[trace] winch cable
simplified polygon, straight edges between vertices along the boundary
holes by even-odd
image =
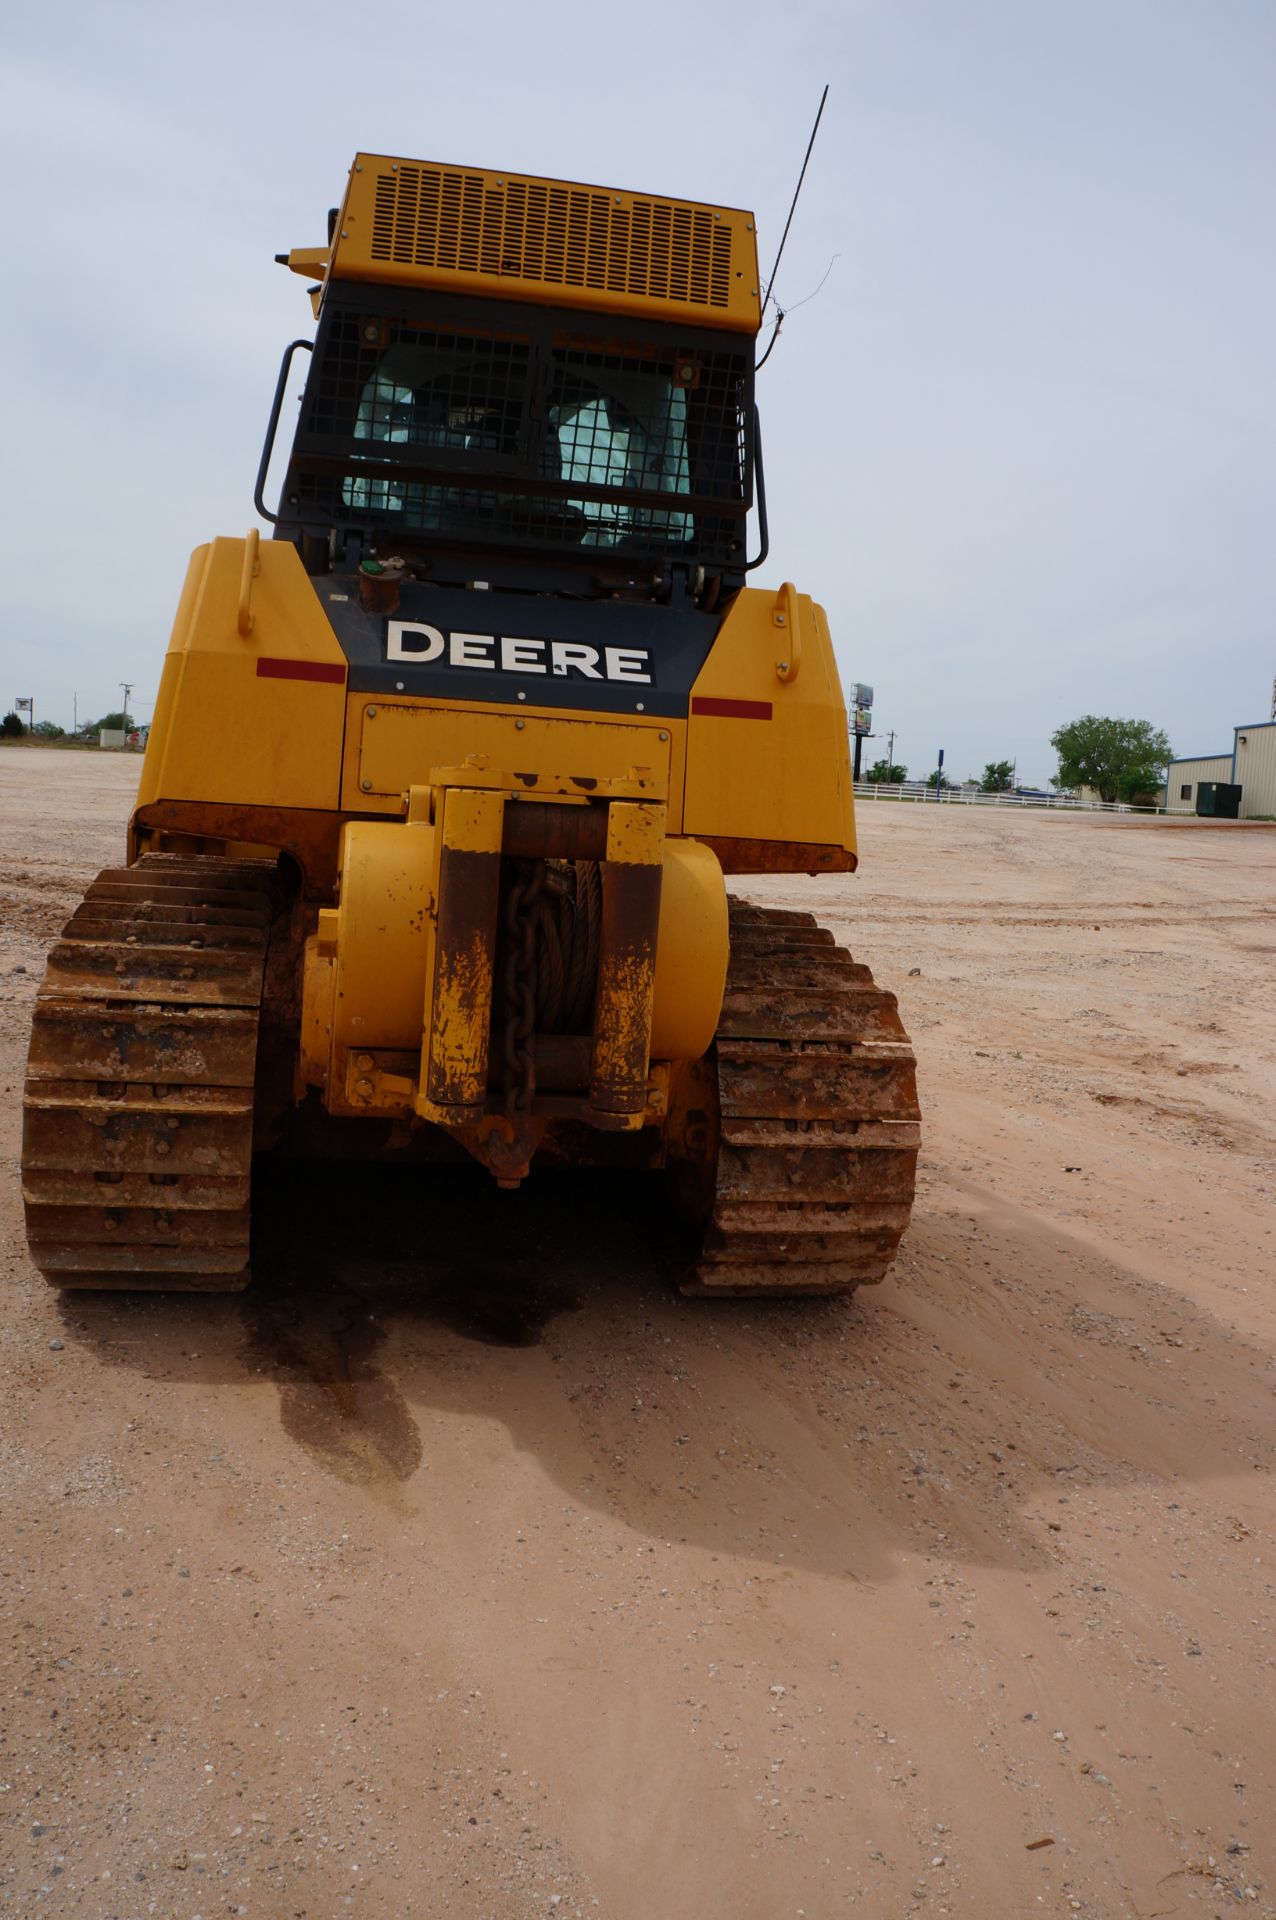
[[[549,1033],[576,1033],[588,1031],[595,992],[601,929],[601,875],[597,861],[556,862],[546,862],[547,889],[537,903],[536,925],[539,974],[537,993],[538,1030]]]
[[[542,1034],[581,1034],[590,1030],[601,942],[602,896],[601,869],[597,861],[520,860],[515,863],[505,902],[505,964],[500,973],[499,1019],[508,1086],[517,1086],[527,1099],[527,1057],[533,1030]]]

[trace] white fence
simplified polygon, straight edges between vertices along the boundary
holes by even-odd
[[[1047,810],[1093,811],[1108,813],[1158,815],[1166,810],[1160,805],[1138,806],[1127,803],[1085,799],[1066,795],[1004,792],[988,793],[974,789],[945,788],[940,791],[937,804],[976,805]],[[936,804],[936,790],[916,782],[885,784],[855,782],[854,791],[857,798]]]

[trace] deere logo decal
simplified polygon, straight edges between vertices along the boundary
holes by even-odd
[[[391,620],[387,626],[387,660],[408,664],[439,664],[449,668],[495,670],[524,675],[551,675],[614,682],[653,684],[649,651],[643,648],[599,647],[583,643],[459,631],[446,632],[427,623]]]

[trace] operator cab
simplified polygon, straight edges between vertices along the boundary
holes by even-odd
[[[539,584],[547,566],[578,575],[574,590],[589,592],[589,582],[667,587],[672,567],[739,582],[745,570],[746,515],[752,498],[752,359],[738,341],[645,329],[643,337],[599,335],[596,316],[503,307],[506,324],[496,327],[491,303],[341,284],[325,302],[280,505],[277,533],[302,545],[308,561],[399,556],[434,577],[472,578],[478,556],[501,561],[506,584]]]
[[[301,551],[311,573],[398,557],[417,578],[464,585],[476,575],[507,588],[704,602],[743,582],[757,456],[752,374],[757,292],[733,283],[757,277],[751,223],[710,210],[674,207],[663,227],[660,203],[511,178],[462,174],[360,155],[328,248],[279,257],[298,270],[325,271],[316,296],[319,324],[276,518],[260,499],[284,382],[282,377],[259,479],[258,506]],[[375,198],[362,213],[363,163],[376,174]],[[499,224],[501,255],[473,247]],[[452,178],[462,183],[451,216],[447,196]],[[556,195],[564,196],[561,227],[554,228]]]

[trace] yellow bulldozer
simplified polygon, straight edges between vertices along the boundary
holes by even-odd
[[[747,904],[726,876],[850,873],[857,864],[845,709],[824,610],[794,586],[750,587],[768,544],[753,361],[761,311],[753,216],[731,207],[359,153],[324,244],[277,257],[309,280],[316,330],[284,353],[254,498],[274,537],[216,538],[192,555],[163,671],[124,865],[99,874],[52,951],[36,1005],[24,1109],[23,1178],[31,1258],[55,1286],[235,1290],[248,1281],[253,1157],[338,1150],[402,1161],[469,1155],[511,1189],[536,1165],[621,1166],[662,1178],[686,1231],[685,1290],[729,1294],[843,1294],[886,1273],[910,1214],[919,1136],[914,1060],[893,999],[808,913]],[[307,374],[275,509],[265,499],[280,417],[301,363]]]

